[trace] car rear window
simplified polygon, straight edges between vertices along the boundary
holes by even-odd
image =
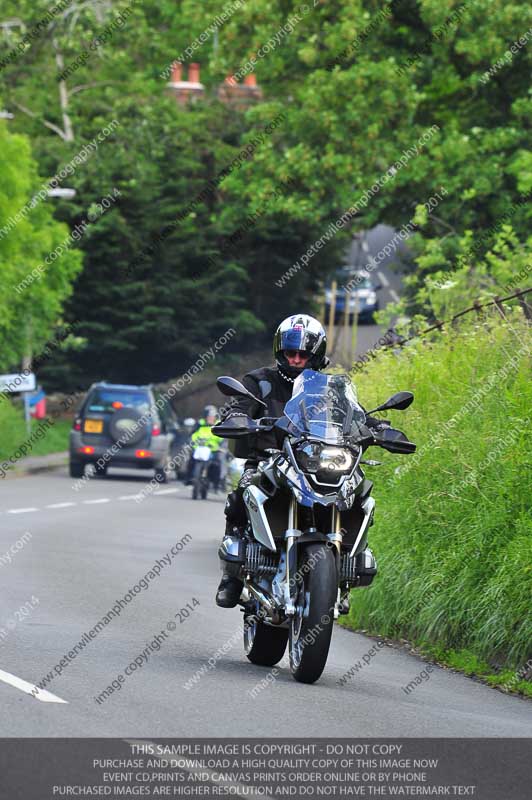
[[[117,410],[124,407],[132,407],[141,413],[147,413],[150,409],[149,396],[144,392],[131,392],[106,389],[95,389],[87,401],[86,412],[112,413]]]

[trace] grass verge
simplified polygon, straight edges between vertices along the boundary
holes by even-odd
[[[4,399],[0,404],[0,461],[5,461],[15,454],[20,446],[26,444],[31,434],[27,433],[25,422],[22,411],[16,408],[8,401]],[[72,420],[57,418],[52,420],[52,425],[45,430],[40,438],[36,438],[27,449],[26,456],[38,456],[68,450],[68,433],[72,424]],[[32,433],[37,430],[41,421],[32,419],[31,424]]]
[[[367,454],[385,462],[381,468],[366,467],[367,478],[375,479],[376,519],[369,538],[379,563],[379,574],[371,588],[354,591],[349,626],[397,639],[405,638],[448,665],[493,683],[527,684],[518,677],[532,657],[532,543],[530,425],[532,390],[530,375],[531,330],[518,311],[507,321],[499,320],[464,322],[459,331],[419,340],[400,353],[384,352],[354,379],[362,404],[370,409],[398,390],[412,390],[416,396],[413,406],[405,412],[387,412],[393,423],[419,445],[415,456],[394,455],[381,451]]]

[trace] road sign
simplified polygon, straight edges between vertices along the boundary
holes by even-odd
[[[16,374],[12,374],[0,375],[0,391],[7,392],[22,392],[35,391],[36,387],[36,377],[34,373],[30,372],[29,373],[24,372]]]

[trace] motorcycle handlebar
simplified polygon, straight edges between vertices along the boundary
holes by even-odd
[[[357,442],[364,450],[371,445],[379,446],[392,452],[413,453],[416,449],[416,445],[410,442],[402,432],[392,428],[389,420],[370,418],[366,421],[365,430],[360,431],[361,435]],[[231,426],[231,416],[224,422],[212,427],[213,432],[220,436],[230,438],[239,438],[246,435],[271,431],[283,417],[263,417],[255,420],[246,415],[240,415],[240,424],[236,423],[236,418]]]

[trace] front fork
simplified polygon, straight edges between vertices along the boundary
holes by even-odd
[[[327,536],[328,541],[335,547],[335,555],[337,579],[338,588],[337,591],[337,598],[334,609],[334,619],[339,618],[339,607],[341,600],[341,591],[339,586],[340,582],[341,562],[341,547],[343,536],[341,525],[341,521],[340,512],[335,505],[332,507],[331,522],[331,532]]]
[[[295,546],[297,539],[302,533],[297,527],[298,521],[298,509],[296,500],[292,495],[288,511],[288,527],[285,534],[286,548],[285,605],[286,614],[291,617],[296,611],[294,598],[297,588],[295,578],[297,570],[297,550]],[[340,513],[337,507],[333,505],[331,517],[331,531],[327,536],[328,541],[334,546],[337,571],[337,582],[340,583],[341,553],[341,545],[343,538]],[[335,620],[339,615],[338,607],[340,602],[340,588],[338,588],[337,599],[334,611]]]
[[[286,548],[286,567],[285,588],[285,608],[287,616],[294,616],[296,609],[294,599],[296,584],[295,576],[297,569],[297,549],[295,546],[296,539],[301,535],[301,531],[297,529],[298,515],[297,500],[291,495],[288,512],[288,526],[285,534]]]

